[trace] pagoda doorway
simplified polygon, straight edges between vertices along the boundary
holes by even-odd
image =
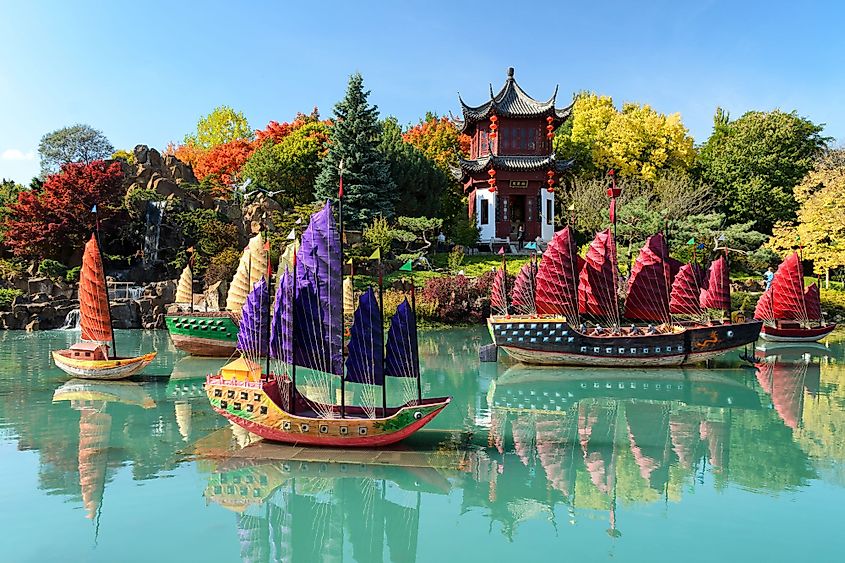
[[[527,240],[526,209],[526,197],[523,193],[519,195],[509,195],[509,206],[511,211],[509,239],[516,241],[520,224],[523,228],[524,234],[524,239]]]

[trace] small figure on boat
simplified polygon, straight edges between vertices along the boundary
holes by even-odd
[[[653,324],[649,324],[647,327],[646,332],[649,335],[654,335],[658,333],[657,326],[656,328]]]
[[[637,326],[635,324],[631,324],[630,328],[629,329],[629,334],[633,336],[639,335],[643,334],[641,329]]]
[[[600,324],[596,324],[592,332],[593,335],[600,336],[605,334],[605,330]]]

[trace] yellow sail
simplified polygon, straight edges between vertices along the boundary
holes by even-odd
[[[264,247],[261,235],[259,234],[251,238],[241,257],[237,271],[231,282],[227,296],[226,309],[230,311],[240,312],[248,294],[254,284],[267,272],[268,254]]]
[[[192,272],[189,264],[183,270],[178,281],[176,293],[176,303],[192,303],[193,299],[192,285],[193,281]]]
[[[346,277],[343,281],[343,314],[349,316],[353,316],[355,307],[353,284],[351,277]]]
[[[292,273],[293,269],[293,259],[294,253],[299,251],[300,245],[299,239],[297,239],[287,245],[279,260],[278,272],[283,273],[287,267]]]

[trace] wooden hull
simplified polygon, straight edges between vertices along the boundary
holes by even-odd
[[[70,375],[83,379],[106,380],[116,380],[128,378],[142,371],[156,356],[155,352],[132,358],[119,358],[104,360],[82,360],[70,358],[63,356],[57,351],[52,351],[52,357],[57,367]]]
[[[230,357],[235,351],[237,340],[238,326],[237,319],[233,314],[222,312],[195,312],[197,313],[166,315],[165,321],[172,340],[176,348],[191,355],[213,357]]]
[[[239,426],[265,439],[290,444],[335,447],[383,447],[403,440],[427,424],[449,404],[451,398],[425,399],[418,405],[409,403],[398,408],[388,408],[388,416],[381,418],[348,417],[344,418],[325,418],[291,414],[280,408],[270,395],[279,396],[275,381],[255,382],[226,380],[218,376],[209,376],[206,381],[206,392],[213,409]]]
[[[605,367],[674,367],[702,362],[753,342],[758,338],[762,323],[754,320],[742,323],[686,326],[670,333],[649,335],[593,336],[580,333],[560,317],[494,316],[487,320],[493,341],[516,360],[527,364]]]
[[[814,342],[823,338],[832,332],[836,328],[837,324],[829,324],[820,327],[804,328],[780,328],[767,325],[763,325],[760,335],[762,339],[774,342]]]

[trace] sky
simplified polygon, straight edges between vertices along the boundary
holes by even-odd
[[[299,2],[265,1],[221,2],[214,0],[121,2],[0,0],[0,177],[26,183],[39,172],[37,146],[43,134],[76,123],[86,123],[102,131],[117,149],[143,144],[162,149],[195,129],[198,118],[224,103],[244,113],[253,128],[263,128],[269,120],[286,121],[317,106],[325,117],[344,94],[349,74],[360,72],[383,116],[393,115],[403,124],[415,123],[428,111],[459,114],[458,91],[468,104],[480,104],[504,83],[507,67],[514,67],[516,80],[531,96],[545,101],[559,84],[558,105],[567,105],[573,93],[586,90],[612,96],[617,106],[626,101],[647,103],[662,113],[679,113],[697,144],[709,137],[715,107],[724,107],[735,118],[750,110],[794,110],[824,127],[836,146],[845,143],[845,32],[845,2],[727,2],[715,1],[593,2],[418,1]]]

